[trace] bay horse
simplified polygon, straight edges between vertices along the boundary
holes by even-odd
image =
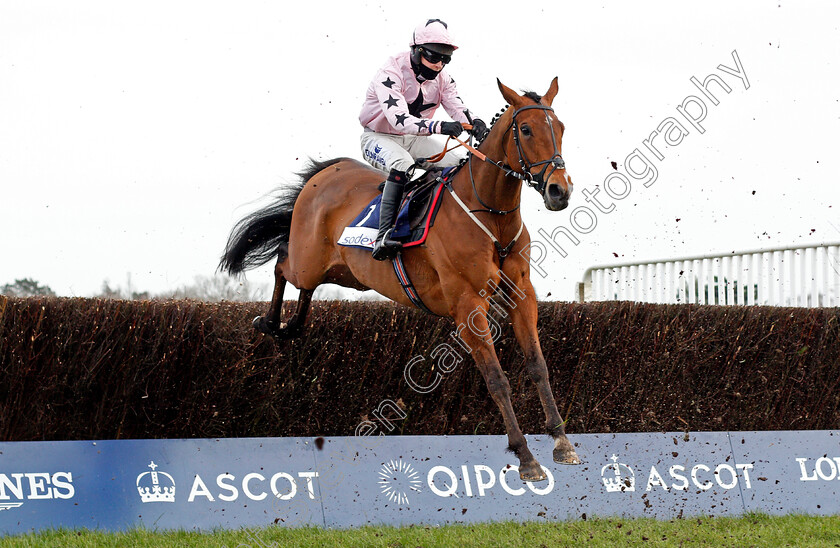
[[[476,150],[472,148],[465,165],[453,176],[438,213],[424,246],[402,250],[405,268],[426,308],[436,315],[453,318],[456,323],[470,326],[459,331],[502,414],[511,451],[520,459],[519,474],[523,481],[545,481],[545,472],[530,451],[512,408],[509,384],[495,351],[488,318],[492,295],[485,289],[489,286],[505,294],[493,306],[507,314],[525,356],[527,370],[537,389],[546,418],[546,429],[554,440],[553,458],[556,463],[580,464],[555,402],[538,336],[536,295],[529,278],[530,266],[527,256],[530,240],[519,210],[522,182],[539,190],[549,211],[566,209],[573,186],[561,155],[564,127],[550,107],[559,89],[556,77],[543,97],[531,91],[520,95],[497,80],[498,86],[509,107],[500,115]],[[376,195],[384,173],[355,160],[341,157],[323,162],[312,161],[299,184],[290,188],[273,205],[245,217],[233,229],[219,267],[234,276],[276,258],[274,291],[267,315],[255,318],[253,327],[278,339],[300,335],[315,288],[324,282],[362,290],[372,289],[401,305],[415,306],[405,293],[388,261],[374,261],[369,250],[336,245],[343,230]],[[300,290],[296,308],[288,322],[281,322],[283,295],[287,281]]]

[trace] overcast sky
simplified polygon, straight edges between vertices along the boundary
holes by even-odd
[[[833,2],[659,2],[433,2],[411,3],[343,2],[73,1],[0,2],[0,284],[29,276],[65,296],[92,296],[106,280],[123,287],[130,272],[133,289],[160,293],[213,274],[233,223],[263,203],[270,191],[292,180],[307,158],[360,157],[358,115],[367,83],[388,56],[407,49],[413,27],[431,17],[446,20],[459,47],[449,68],[468,107],[488,122],[504,103],[494,81],[543,93],[555,75],[561,82],[554,108],[567,128],[562,152],[576,188],[567,211],[546,212],[537,193],[524,189],[522,213],[531,234],[569,224],[576,206],[586,205],[597,213],[597,224],[564,259],[554,253],[543,265],[550,276],[534,280],[540,297],[572,299],[574,286],[588,265],[840,240],[840,186],[835,169],[840,140],[840,4]],[[669,116],[681,120],[690,132],[677,147],[662,146],[656,182],[647,188],[638,181],[610,214],[600,213],[584,200],[583,189],[602,189],[613,162],[626,173],[625,159]],[[702,95],[690,80],[715,73],[732,88],[729,94],[710,84],[720,104],[709,106],[701,133],[681,118],[676,108],[690,95]],[[736,50],[749,84],[717,67],[737,67],[732,53]],[[247,275],[256,284],[272,283],[270,265]]]

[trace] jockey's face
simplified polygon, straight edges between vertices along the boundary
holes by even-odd
[[[436,63],[431,63],[426,57],[421,55],[421,61],[424,66],[431,69],[439,72],[443,69],[444,65],[443,61],[439,61]]]

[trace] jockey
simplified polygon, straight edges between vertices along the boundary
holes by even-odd
[[[441,144],[429,138],[434,134],[457,136],[464,130],[462,124],[473,124],[473,134],[482,140],[488,130],[484,121],[473,117],[458,95],[455,83],[444,68],[457,48],[451,40],[446,23],[438,19],[431,19],[416,28],[410,42],[410,50],[389,58],[370,83],[359,118],[364,130],[360,140],[364,159],[375,167],[389,173],[383,189],[380,211],[379,229],[372,253],[375,260],[383,260],[393,257],[401,247],[401,243],[389,237],[397,215],[409,169],[418,158],[428,158],[441,151]],[[456,166],[463,156],[449,151],[438,165],[443,167]],[[435,121],[431,119],[440,105],[454,121],[448,122]]]

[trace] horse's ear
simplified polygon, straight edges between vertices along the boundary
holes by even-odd
[[[497,83],[502,95],[509,105],[514,106],[521,102],[521,97],[514,91],[506,86],[497,78]]]
[[[556,76],[552,81],[548,91],[544,95],[542,101],[546,106],[551,106],[554,99],[558,91],[558,79]]]

